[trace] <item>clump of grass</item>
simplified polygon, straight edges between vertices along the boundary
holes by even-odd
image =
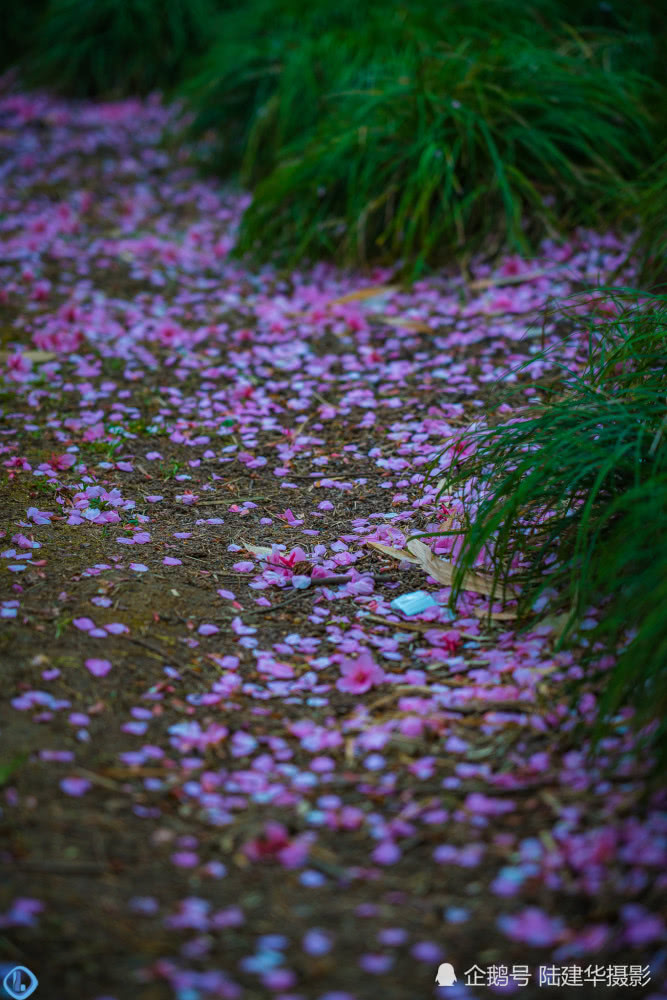
[[[224,175],[240,170],[242,182],[252,185],[272,172],[285,146],[314,127],[324,112],[324,96],[335,87],[341,66],[341,46],[345,47],[346,57],[362,67],[371,49],[385,48],[397,42],[396,22],[404,23],[406,18],[389,3],[386,12],[386,31],[378,30],[378,0],[370,0],[362,12],[354,0],[341,0],[336,4],[298,0],[254,0],[248,4],[231,7],[220,20],[220,30],[215,43],[187,88],[197,110],[194,128],[197,133],[210,131],[216,138],[212,166]],[[421,9],[417,2],[415,14]]]
[[[529,9],[513,0],[480,4],[467,0],[443,4],[428,0],[409,5],[371,0],[362,8],[345,0],[334,6],[324,0],[259,1],[223,16],[220,40],[192,88],[199,131],[218,130],[215,166],[224,173],[240,168],[242,181],[254,188],[254,199],[242,223],[238,250],[289,262],[324,256],[346,264],[362,264],[371,259],[408,259],[420,266],[437,263],[454,251],[471,251],[491,234],[523,252],[553,226],[595,222],[618,207],[619,194],[653,154],[651,119],[644,105],[653,86],[638,72],[642,27],[616,19],[612,26],[586,25],[565,0],[535,0]]]
[[[655,285],[664,288],[667,281],[667,142],[665,142],[655,164],[646,172],[639,186],[636,205],[639,227],[639,235],[636,247],[640,254],[640,272],[643,283],[648,286]]]
[[[534,386],[541,399],[510,422],[472,432],[473,455],[451,470],[443,490],[465,494],[469,521],[458,559],[454,598],[465,573],[483,554],[494,566],[498,585],[511,575],[521,586],[520,609],[530,616],[540,596],[567,616],[560,641],[571,639],[591,606],[601,607],[599,627],[587,635],[591,657],[603,651],[619,654],[601,703],[600,730],[624,703],[633,705],[639,726],[659,718],[661,735],[666,735],[667,683],[667,533],[664,529],[667,516],[667,296],[635,296],[628,303],[626,292],[617,317],[590,324],[590,358],[583,372],[565,370],[554,387]]]
[[[155,89],[169,89],[179,82],[191,58],[204,50],[209,41],[214,10],[211,0],[169,0],[165,3],[154,0],[50,0],[43,21],[38,28],[34,51],[28,67],[28,76],[32,81],[70,95],[82,97],[104,96],[111,97],[147,93]]]
[[[411,65],[401,56],[400,66],[376,68],[370,87],[360,88],[358,77],[348,75],[315,136],[287,148],[275,171],[259,187],[244,220],[239,250],[271,247],[287,253],[291,263],[305,256],[333,256],[346,263],[365,263],[369,257],[405,258],[434,263],[453,252],[473,249],[492,234],[520,252],[530,251],[525,219],[542,234],[559,218],[573,224],[590,219],[612,199],[621,179],[637,171],[639,143],[625,143],[624,133],[642,117],[624,82],[590,70],[576,78],[572,57],[538,48],[531,52],[507,42],[479,53],[469,39],[455,48],[444,47],[426,60],[416,53]]]

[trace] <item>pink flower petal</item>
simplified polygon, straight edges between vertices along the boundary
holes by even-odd
[[[90,658],[85,661],[85,665],[93,676],[100,677],[106,676],[112,668],[111,662],[105,659],[95,658]]]
[[[60,782],[60,788],[68,795],[77,797],[81,796],[91,788],[91,782],[84,778],[72,776],[64,778]]]

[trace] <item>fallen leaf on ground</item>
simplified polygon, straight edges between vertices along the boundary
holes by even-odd
[[[474,611],[475,616],[481,619],[489,617],[492,619],[501,621],[506,620],[512,620],[518,618],[518,612],[515,610],[505,610],[490,613],[483,609],[479,608]]]
[[[493,277],[474,280],[469,285],[469,289],[477,291],[499,286],[520,284],[538,279],[544,277],[548,277],[553,271],[543,269],[515,275],[498,275]]]
[[[247,551],[257,556],[262,558],[270,556],[272,553],[272,548],[265,546],[256,546],[241,539],[241,543],[246,550]]]
[[[437,624],[431,621],[427,622],[394,621],[390,619],[370,613],[364,616],[369,620],[392,627],[400,631],[414,631],[421,632],[438,630]]]
[[[362,301],[386,295],[397,291],[397,287],[390,285],[378,285],[357,290],[338,297],[329,301],[329,306],[350,303],[348,302]]]
[[[416,538],[407,542],[407,549],[415,555],[422,568],[432,577],[444,585],[451,586],[456,572],[454,564],[434,555],[425,543]],[[491,596],[497,588],[492,578],[473,571],[467,571],[463,577],[462,589],[476,592]]]
[[[29,350],[21,352],[21,357],[28,359],[35,362],[43,362],[55,359],[57,355],[53,352],[40,350]],[[17,352],[4,351],[0,351],[0,360],[4,361]]]
[[[417,332],[432,333],[434,328],[424,321],[404,318],[396,316],[383,315],[377,317],[382,323],[398,328],[405,329]]]
[[[409,552],[405,550],[401,550],[379,542],[369,541],[366,543],[371,547],[385,554],[402,561],[408,561],[414,564],[419,564],[419,559]]]

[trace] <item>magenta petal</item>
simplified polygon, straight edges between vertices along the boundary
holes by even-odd
[[[90,673],[97,677],[102,677],[109,673],[112,668],[111,662],[105,659],[94,658],[90,658],[85,661],[85,664]]]
[[[207,636],[215,634],[219,632],[219,628],[212,624],[201,624],[197,632],[202,635]]]
[[[61,789],[68,795],[77,797],[83,795],[91,786],[91,782],[84,778],[72,776],[73,777],[67,777],[61,780],[60,785]]]
[[[96,626],[90,618],[82,617],[73,620],[72,624],[78,629],[84,631],[88,631]]]

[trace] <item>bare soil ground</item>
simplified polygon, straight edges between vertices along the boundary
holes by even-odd
[[[618,266],[621,243],[578,233],[567,253],[548,246],[539,262],[508,262],[483,289],[470,290],[456,271],[363,299],[360,288],[391,285],[390,272],[354,276],[323,268],[292,275],[254,271],[226,258],[243,200],[197,177],[179,143],[161,144],[177,113],[156,104],[70,105],[43,97],[7,93],[0,103],[3,189],[0,222],[2,381],[2,617],[0,961],[29,967],[40,980],[37,996],[68,998],[355,1000],[507,995],[663,996],[666,800],[635,753],[627,717],[593,761],[585,759],[601,677],[577,682],[577,652],[554,652],[554,624],[482,619],[486,597],[469,591],[452,621],[446,607],[448,589],[365,543],[369,536],[399,548],[411,534],[435,529],[445,516],[425,478],[426,462],[501,396],[494,384],[501,371],[539,342],[530,329],[543,304]],[[410,618],[389,607],[396,595],[424,588],[440,606]],[[567,360],[579,350],[553,321],[545,332]],[[381,674],[339,682],[369,653]],[[434,986],[441,962],[455,965],[457,986]],[[245,551],[244,544],[284,547],[271,560]],[[349,574],[351,583],[315,585],[319,575]]]

